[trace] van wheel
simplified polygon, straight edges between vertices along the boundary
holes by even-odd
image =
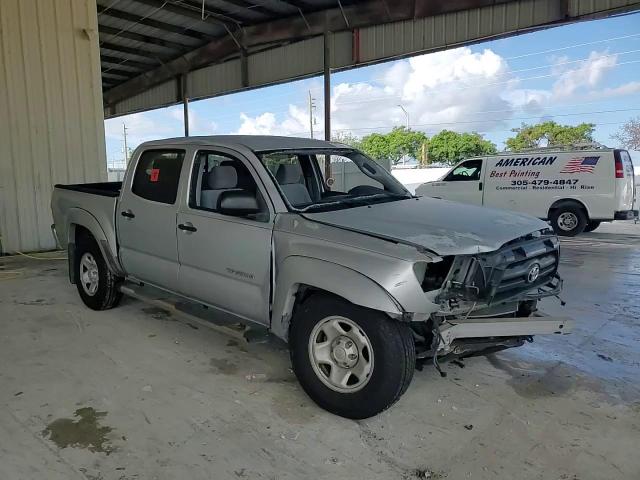
[[[559,236],[574,236],[583,232],[587,224],[588,220],[584,211],[580,206],[570,203],[565,204],[561,204],[551,212],[550,218],[553,229]]]
[[[584,230],[584,232],[591,232],[595,230],[600,226],[601,222],[602,221],[590,221],[586,226]]]
[[[85,305],[94,310],[106,310],[115,307],[121,301],[122,294],[117,287],[121,279],[113,274],[108,268],[97,244],[92,237],[83,236],[76,247],[75,258],[75,272],[76,286],[79,294]]]
[[[289,341],[293,370],[305,392],[321,407],[339,416],[354,419],[363,419],[376,415],[394,404],[406,390],[411,381],[415,367],[415,346],[410,327],[398,321],[393,320],[383,313],[354,305],[338,297],[322,294],[314,294],[297,308],[291,325]]]

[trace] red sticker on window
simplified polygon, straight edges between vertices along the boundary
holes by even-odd
[[[160,170],[156,168],[152,169],[151,168],[150,181],[153,182],[158,182]]]

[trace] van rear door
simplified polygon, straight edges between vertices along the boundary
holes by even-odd
[[[621,219],[633,218],[632,211],[638,207],[634,206],[635,190],[634,168],[630,156],[626,150],[614,150],[615,168],[615,217]]]

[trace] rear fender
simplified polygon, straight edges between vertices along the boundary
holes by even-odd
[[[107,265],[111,272],[118,276],[124,276],[125,274],[117,258],[117,251],[114,239],[109,240],[102,227],[95,217],[85,210],[77,208],[73,208],[69,210],[67,217],[68,225],[68,247],[70,271],[70,281],[75,284],[75,275],[71,272],[74,272],[76,244],[75,246],[76,230],[78,226],[85,227],[93,237],[98,245]]]
[[[277,270],[275,285],[275,294],[271,318],[271,332],[286,341],[297,294],[301,288],[310,287],[317,288],[332,293],[345,299],[354,304],[375,310],[397,315],[403,314],[402,307],[383,287],[368,277],[352,269],[330,262],[309,257],[297,256],[288,256]]]

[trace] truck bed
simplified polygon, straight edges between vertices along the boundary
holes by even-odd
[[[57,188],[91,194],[112,197],[118,197],[120,193],[122,185],[122,182],[100,182],[98,183],[88,183],[64,185],[60,184],[55,185],[55,188]]]
[[[106,239],[113,256],[117,256],[116,245],[115,222],[115,214],[122,185],[122,182],[103,182],[66,185],[56,185],[53,191],[51,207],[58,240],[62,247],[66,248],[68,241],[74,242],[74,238],[69,239],[69,229],[74,224],[78,224],[90,229],[94,228],[93,234],[96,239]]]

